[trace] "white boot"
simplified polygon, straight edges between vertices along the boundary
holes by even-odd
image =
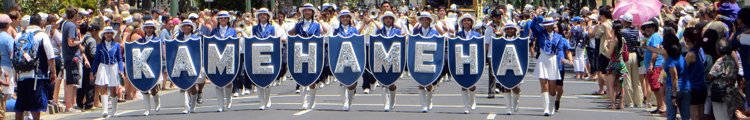
[[[431,110],[433,107],[433,102],[432,100],[433,96],[434,88],[433,91],[426,91],[427,96],[428,100],[428,110]]]
[[[475,94],[476,96],[475,91],[469,91],[470,98],[471,104],[471,109],[472,111],[476,109],[476,101],[475,97],[476,99]]]
[[[543,106],[544,110],[544,116],[550,116],[551,114],[549,108],[550,108],[549,104],[550,102],[549,97],[549,93],[542,93],[541,98],[542,98],[544,103],[543,104],[544,108]]]
[[[353,100],[355,96],[355,90],[351,90],[347,89],[348,104],[348,108],[351,108]]]
[[[183,95],[184,107],[183,114],[189,114],[191,109],[189,108],[191,107],[190,104],[191,99],[188,94],[187,92],[181,92],[182,96]]]
[[[468,90],[462,90],[461,92],[465,107],[464,108],[464,114],[469,114],[471,110],[471,104],[470,100],[471,101],[470,97],[469,92]]]
[[[216,95],[217,97],[216,96],[218,103],[218,108],[217,112],[223,112],[225,108],[224,105],[224,99],[223,99],[225,95],[224,91],[222,87],[219,87],[215,88]]]
[[[310,102],[309,102],[310,104],[310,109],[314,109],[316,105],[316,102],[315,97],[317,89],[311,89],[310,92],[310,100],[309,98]]]
[[[389,89],[390,94],[389,92],[390,98],[389,96],[390,102],[390,109],[393,110],[396,104],[395,102],[396,100],[396,90],[390,91]]]
[[[194,94],[196,95],[190,95],[191,100],[190,104],[191,102],[190,106],[191,110],[190,111],[191,113],[195,112],[197,104],[198,98],[198,94]]]
[[[555,103],[556,99],[556,96],[551,96],[550,94],[550,99],[551,99],[549,103],[550,105],[549,104],[550,114],[553,115],[554,115],[555,111],[555,107],[556,107],[554,103]]]
[[[260,102],[259,107],[260,110],[265,110],[266,106],[266,103],[264,95],[265,94],[264,90],[266,89],[262,88],[258,88],[259,90],[257,91],[259,91],[257,95],[258,95],[258,98]]]
[[[118,107],[118,100],[117,96],[111,96],[110,100],[112,104],[112,108],[113,110],[111,115],[115,117],[119,116],[117,115]]]
[[[384,100],[385,104],[384,102],[384,109],[385,111],[389,111],[391,110],[390,106],[391,102],[390,104],[390,98],[388,97],[391,97],[387,94],[391,93],[387,91],[389,90],[386,88],[384,90],[383,88],[383,93],[382,93]]]
[[[513,112],[518,112],[519,108],[518,107],[519,102],[520,94],[513,94],[513,101],[512,99],[513,103]]]
[[[271,108],[272,104],[271,99],[270,95],[271,97],[271,89],[269,86],[268,88],[264,88],[265,95],[264,93],[264,95],[266,103],[264,104],[266,104],[266,108]]]
[[[299,89],[301,89],[301,94],[303,98],[302,109],[308,109],[309,106],[307,92],[307,87],[303,87]]]
[[[155,111],[158,112],[159,111],[161,107],[160,102],[160,96],[159,98],[158,94],[154,94],[153,96],[155,105],[156,107]]]
[[[503,95],[507,102],[506,105],[506,115],[512,115],[513,113],[513,108],[514,104],[512,103],[515,103],[511,100],[513,100],[513,95],[512,97],[511,93],[503,93]]]
[[[422,111],[423,113],[428,112],[428,103],[426,102],[428,98],[427,97],[424,89],[420,89],[418,90],[419,94],[419,97],[422,109]]]
[[[343,110],[345,111],[349,111],[349,94],[348,90],[346,86],[340,86],[340,89],[341,93],[340,91],[343,101]]]
[[[224,97],[226,98],[227,103],[225,104],[224,105],[226,109],[224,110],[228,110],[232,108],[233,104],[233,97],[229,95],[233,94],[232,93],[232,88],[224,88],[225,92],[224,91],[225,95]]]
[[[108,118],[109,116],[109,112],[108,114],[109,108],[108,109],[109,105],[107,102],[110,101],[109,98],[109,96],[107,95],[100,95],[100,101],[102,101],[102,108],[103,106],[102,110],[103,108],[102,117],[104,118]]]
[[[145,112],[143,114],[144,116],[148,116],[150,113],[150,103],[151,95],[147,93],[142,93],[144,98],[143,99],[145,103]]]

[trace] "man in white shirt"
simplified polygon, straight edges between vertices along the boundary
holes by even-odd
[[[51,43],[49,35],[45,33],[41,27],[43,21],[40,15],[34,13],[30,20],[30,24],[24,32],[28,34],[35,33],[34,38],[34,48],[37,49],[37,59],[40,59],[40,63],[46,62],[48,66],[39,66],[38,68],[31,71],[20,71],[17,92],[18,99],[15,105],[16,119],[24,119],[23,113],[26,111],[30,111],[34,119],[40,119],[40,111],[47,111],[47,98],[44,94],[46,84],[57,82],[56,79],[55,58],[54,49]],[[37,73],[48,73],[52,75],[42,74],[37,75]],[[44,81],[46,80],[56,80],[54,81]]]

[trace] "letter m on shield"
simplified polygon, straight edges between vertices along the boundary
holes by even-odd
[[[387,72],[389,68],[393,70],[390,70],[395,73],[399,73],[402,71],[400,66],[401,62],[401,50],[402,50],[400,42],[395,42],[391,45],[390,50],[386,51],[386,50],[382,42],[374,42],[374,50],[375,48],[373,55],[374,55],[372,59],[374,59],[373,66],[373,72],[378,73],[383,72],[384,68]]]
[[[230,74],[235,74],[235,66],[234,68],[235,61],[234,54],[235,54],[234,50],[235,46],[232,44],[227,44],[222,53],[219,53],[218,45],[214,44],[209,44],[207,49],[208,53],[208,64],[206,70],[207,68],[207,74],[223,74],[221,73]]]

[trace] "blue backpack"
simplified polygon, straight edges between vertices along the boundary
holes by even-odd
[[[35,43],[34,36],[37,33],[41,31],[41,30],[31,32],[23,33],[21,37],[16,41],[15,42],[13,52],[12,64],[15,70],[19,72],[26,72],[34,70],[39,66],[39,60],[37,56],[38,52],[38,49],[34,47],[39,43]]]

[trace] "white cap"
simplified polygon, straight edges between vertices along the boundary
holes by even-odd
[[[633,15],[629,13],[627,13],[619,17],[624,21],[627,22],[633,22]]]

